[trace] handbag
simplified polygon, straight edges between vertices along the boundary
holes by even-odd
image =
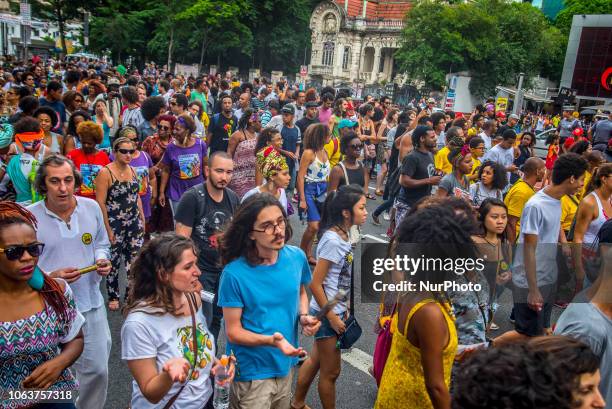
[[[353,303],[354,301],[354,261],[351,266],[350,294],[349,301],[349,317],[344,321],[345,325],[345,332],[339,336],[336,345],[338,349],[350,349],[360,337],[362,333],[362,329],[356,319],[354,313]]]
[[[361,241],[361,234],[359,226],[355,225],[352,225],[349,231],[349,242],[350,242],[352,246],[354,246]],[[350,183],[347,171],[345,166],[342,161],[339,164],[343,171],[345,179],[345,184],[349,186]]]
[[[164,406],[163,409],[170,409],[181,393],[187,384],[193,373],[193,372],[197,365],[198,359],[197,329],[196,320],[197,302],[193,293],[186,293],[186,297],[188,302],[191,314],[192,324],[192,339],[194,347],[194,351],[193,352],[194,356],[193,365],[190,365],[190,369],[186,381],[180,388]]]
[[[391,323],[396,311],[397,302],[393,304],[393,309],[389,317],[387,317],[377,337],[374,350],[373,361],[373,375],[378,386],[380,385],[385,365],[390,352],[393,336],[391,329]],[[384,309],[384,298],[379,309],[382,316]]]

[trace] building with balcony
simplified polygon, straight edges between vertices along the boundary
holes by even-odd
[[[312,49],[309,70],[311,80],[327,85],[332,85],[352,83],[377,84],[393,81],[397,75],[394,54],[400,46],[401,33],[404,26],[403,20],[411,5],[411,1],[401,0],[328,0],[320,3],[314,10],[310,20],[311,38]]]

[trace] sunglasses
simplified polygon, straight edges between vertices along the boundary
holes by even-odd
[[[173,106],[177,105],[177,103],[175,102],[170,102],[170,105]]]
[[[160,130],[170,130],[170,127],[166,126],[164,126],[158,125],[157,129]]]
[[[83,99],[75,99],[74,102],[81,103],[83,102]]]
[[[353,144],[349,146],[352,148],[355,149],[360,149],[364,146],[361,144]]]
[[[26,78],[26,81],[34,81],[34,78]]]
[[[137,151],[134,149],[127,149],[121,148],[116,150],[118,151],[118,152],[125,155],[125,154],[129,154],[131,155],[135,153]]]
[[[30,245],[22,246],[12,246],[5,248],[0,248],[0,253],[4,253],[8,260],[12,261],[19,260],[23,255],[26,250],[32,257],[36,257],[40,256],[44,248],[44,243],[35,243]]]

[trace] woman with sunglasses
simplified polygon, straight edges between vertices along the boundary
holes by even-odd
[[[161,206],[156,203],[160,192],[161,170],[161,161],[169,143],[173,141],[172,133],[174,124],[176,119],[173,115],[161,115],[157,120],[157,130],[155,134],[146,138],[143,142],[141,150],[149,155],[154,165],[150,172],[155,174],[156,182],[155,190],[153,190],[153,195],[156,199],[151,201],[152,210],[147,229],[149,233],[155,232],[160,233],[166,231],[170,231],[174,229],[172,213],[168,206]]]
[[[232,189],[238,196],[241,200],[245,193],[257,186],[255,177],[256,169],[256,151],[257,135],[261,130],[261,124],[259,116],[252,108],[247,108],[238,122],[238,130],[231,135],[228,145],[228,154],[232,157],[234,164],[234,173],[228,187]]]
[[[79,92],[71,90],[63,94],[62,101],[64,103],[66,110],[66,120],[68,121],[74,112],[82,109],[83,104],[84,100],[84,96]]]
[[[182,113],[176,120],[173,133],[174,141],[169,143],[162,159],[161,164],[162,168],[161,183],[158,200],[161,206],[166,206],[166,195],[168,196],[170,208],[174,211],[183,193],[192,187],[203,182],[204,167],[206,166],[207,152],[207,147],[205,142],[195,137],[194,133],[196,129],[195,122],[189,113]]]
[[[20,87],[13,84],[6,92],[6,100],[7,106],[11,112],[10,116],[18,112],[18,106],[20,98]]]
[[[145,219],[141,200],[139,194],[139,181],[135,170],[130,164],[136,151],[136,145],[132,140],[126,137],[118,137],[113,144],[114,160],[100,171],[96,179],[96,199],[102,210],[106,228],[111,245],[111,260],[112,268],[111,272],[107,277],[107,284],[109,304],[109,310],[114,311],[119,309],[119,287],[118,274],[124,266],[128,272],[129,267],[144,242],[144,233]]]
[[[44,244],[38,242],[36,235],[36,219],[29,211],[12,202],[0,202],[0,304],[0,346],[0,391],[21,390],[25,388],[40,389],[62,393],[67,397],[78,389],[78,384],[69,368],[82,353],[84,344],[81,328],[85,318],[77,311],[70,286],[63,280],[51,278],[48,274],[43,274],[43,284],[40,290],[33,289],[28,283],[37,268],[38,259],[44,248]],[[3,395],[3,407],[10,408],[32,407],[36,403],[22,399],[8,400],[9,396]],[[45,404],[44,408],[75,409],[75,405],[71,404]]]
[[[364,195],[368,193],[369,173],[359,160],[363,146],[363,143],[358,135],[353,131],[349,131],[342,136],[340,143],[340,150],[344,157],[342,161],[332,169],[329,180],[329,191],[335,191],[342,185],[352,184],[361,186],[364,191]]]

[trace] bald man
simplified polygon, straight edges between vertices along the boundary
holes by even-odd
[[[243,113],[246,109],[250,107],[251,101],[251,95],[248,93],[242,93],[239,98],[239,100],[237,104],[237,108],[234,113],[238,120],[242,117]]]
[[[519,232],[521,216],[526,203],[535,193],[535,185],[543,180],[545,172],[545,162],[541,159],[537,157],[532,157],[527,160],[523,166],[523,177],[518,180],[509,190],[504,200],[508,210],[508,236],[511,241],[515,242]]]

